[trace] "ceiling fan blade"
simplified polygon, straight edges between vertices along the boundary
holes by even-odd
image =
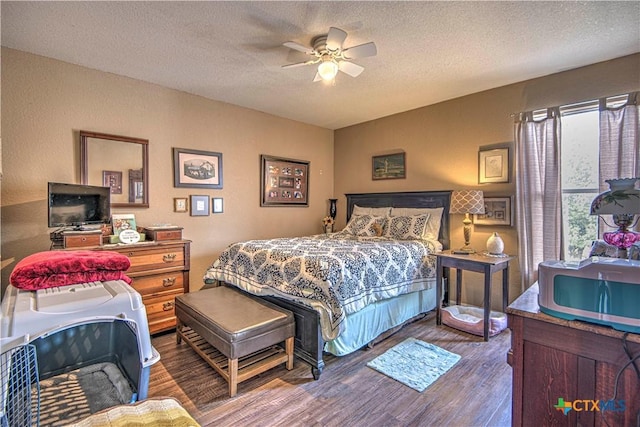
[[[376,46],[374,42],[371,42],[345,49],[343,51],[344,57],[348,59],[359,58],[371,56],[375,56],[377,54],[377,50]]]
[[[306,62],[301,62],[290,64],[283,65],[282,68],[293,68],[306,65],[312,64],[315,62],[313,61],[304,61]]]
[[[327,35],[326,45],[327,49],[334,51],[338,49],[342,48],[343,43],[347,36],[347,33],[339,28],[331,27]]]
[[[322,81],[322,79],[320,75],[318,74],[320,73],[316,73],[314,78],[313,81],[314,82]]]
[[[290,41],[283,43],[283,45],[291,49],[299,51],[308,54],[313,54],[314,50],[310,48],[302,45],[298,43]]]
[[[361,66],[347,61],[340,61],[338,65],[339,66],[339,70],[352,77],[356,77],[362,73],[363,70],[364,72],[364,67]]]

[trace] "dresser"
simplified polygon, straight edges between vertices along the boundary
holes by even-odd
[[[512,426],[570,425],[591,426],[635,426],[640,415],[640,334],[626,333],[608,327],[580,321],[570,321],[540,313],[538,302],[538,284],[534,284],[507,308],[508,324],[512,334],[512,346],[506,358],[513,369],[512,414]],[[630,362],[630,357],[636,358],[637,369]]]
[[[141,295],[146,308],[150,334],[175,328],[176,322],[174,305],[175,297],[189,291],[190,249],[190,240],[175,240],[174,241],[148,242],[127,245],[117,244],[107,244],[98,247],[86,248],[93,250],[105,250],[117,252],[127,256],[132,263],[126,273],[133,281],[131,286],[137,290]]]

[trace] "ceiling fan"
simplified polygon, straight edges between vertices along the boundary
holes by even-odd
[[[335,27],[330,27],[328,34],[316,36],[312,41],[313,48],[302,45],[293,41],[285,42],[283,45],[291,49],[302,52],[313,57],[313,58],[307,61],[291,64],[284,65],[283,68],[292,68],[307,65],[318,64],[317,72],[313,81],[315,82],[323,80],[328,81],[333,81],[339,70],[352,77],[356,77],[361,74],[364,69],[364,67],[349,61],[352,59],[377,55],[377,49],[375,43],[371,42],[347,48],[343,48],[343,44],[347,36],[347,32]]]

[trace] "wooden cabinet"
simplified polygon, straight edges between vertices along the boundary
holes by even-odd
[[[174,305],[175,297],[189,291],[190,249],[190,241],[184,240],[176,240],[174,241],[150,242],[128,245],[108,245],[92,248],[94,250],[105,250],[114,251],[125,255],[131,260],[131,265],[126,274],[134,280],[131,285],[141,294],[144,302],[151,334],[175,328],[176,324]]]
[[[512,332],[512,346],[507,358],[513,369],[512,426],[570,425],[593,426],[635,426],[640,415],[640,375],[630,362],[630,357],[640,356],[640,335],[618,331],[609,327],[578,321],[569,321],[540,313],[538,303],[538,286],[536,283],[507,308],[509,328]],[[563,404],[570,404],[571,408],[565,413],[557,408]],[[640,357],[635,363],[640,371]]]

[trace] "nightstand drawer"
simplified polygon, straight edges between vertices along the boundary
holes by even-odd
[[[176,290],[182,290],[184,287],[184,276],[183,271],[175,271],[166,273],[144,276],[134,277],[133,280],[132,285],[143,297],[146,296],[157,295],[175,291]]]

